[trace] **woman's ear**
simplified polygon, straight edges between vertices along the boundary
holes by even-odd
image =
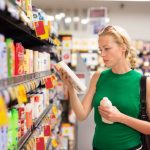
[[[124,52],[124,54],[127,50],[126,45],[124,44],[120,46],[122,47],[121,48],[122,52]]]

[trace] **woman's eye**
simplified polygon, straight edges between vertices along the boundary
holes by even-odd
[[[110,50],[110,48],[105,48],[106,51]]]

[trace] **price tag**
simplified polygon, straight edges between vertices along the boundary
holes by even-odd
[[[36,138],[36,150],[46,150],[45,146],[44,137],[38,137],[40,138]]]
[[[44,128],[44,136],[51,136],[51,130],[50,125],[45,125]]]
[[[36,36],[41,38],[42,39],[48,39],[49,37],[48,30],[47,26],[44,26],[44,21],[43,20],[39,20],[41,21],[34,22],[34,27],[36,34]]]

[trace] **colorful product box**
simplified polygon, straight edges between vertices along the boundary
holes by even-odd
[[[20,75],[24,74],[24,48],[21,43],[16,43],[15,52],[15,75]]]
[[[15,48],[14,43],[12,39],[6,39],[7,51],[7,59],[8,73],[8,77],[10,77],[14,76],[14,72],[16,71],[14,71],[15,65]]]
[[[8,77],[7,62],[7,50],[6,43],[4,41],[4,36],[2,35],[0,35],[0,61],[1,59],[0,68],[0,79],[7,78]]]

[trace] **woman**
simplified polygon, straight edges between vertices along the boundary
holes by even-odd
[[[130,40],[126,32],[122,28],[113,26],[108,26],[99,33],[99,39],[98,41],[100,54],[105,64],[108,69],[100,73],[96,72],[91,79],[89,88],[84,98],[81,103],[77,96],[76,92],[71,83],[69,77],[65,71],[59,70],[63,80],[69,89],[70,101],[72,107],[77,117],[77,119],[81,121],[86,119],[93,108],[94,108],[94,117],[96,125],[94,137],[93,142],[93,150],[133,150],[142,149],[142,146],[140,136],[140,132],[146,134],[150,134],[150,123],[139,119],[140,109],[140,80],[142,75],[134,70],[135,66],[135,61],[134,54],[131,48]],[[150,77],[147,80],[147,107],[150,115]],[[104,98],[102,97],[107,97],[111,102],[113,106],[112,108],[105,106],[101,106],[100,101]],[[112,124],[107,124],[102,121],[102,117],[114,123]]]

